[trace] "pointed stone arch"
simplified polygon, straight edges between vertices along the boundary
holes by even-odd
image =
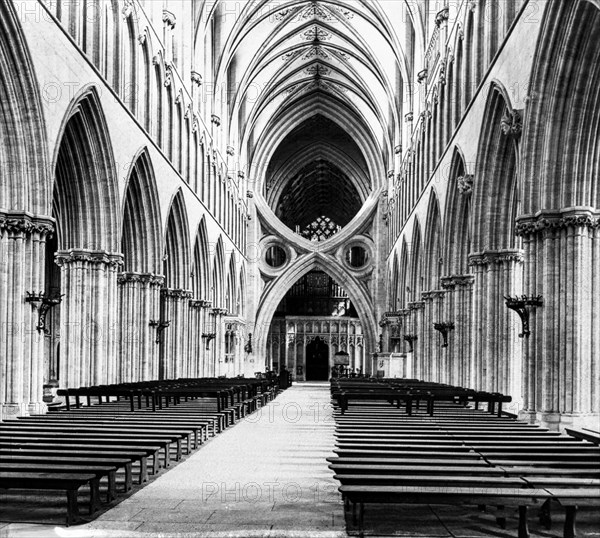
[[[121,247],[124,258],[123,270],[118,276],[120,308],[118,366],[118,378],[120,382],[132,382],[156,378],[158,368],[155,336],[149,325],[149,320],[158,320],[160,311],[160,289],[164,281],[162,274],[162,223],[158,193],[151,160],[147,148],[143,147],[134,159],[130,170],[126,187],[122,222]]]
[[[214,308],[222,308],[224,305],[225,283],[225,257],[223,240],[221,234],[217,241],[213,260],[211,281],[212,285],[212,303]]]
[[[456,145],[451,162],[448,187],[447,191],[444,230],[444,261],[445,273],[449,275],[466,274],[468,270],[468,256],[470,251],[471,239],[470,217],[471,207],[471,198],[473,186],[473,175],[468,173],[467,167],[461,149]]]
[[[53,204],[57,222],[58,249],[65,251],[72,249],[80,249],[111,252],[118,252],[120,247],[120,229],[118,184],[111,141],[96,87],[92,86],[85,89],[74,99],[65,115],[58,139],[54,160],[55,179]]]
[[[134,160],[128,176],[123,213],[121,241],[121,250],[124,256],[124,271],[131,272],[160,274],[162,270],[161,241],[162,234],[161,223],[160,206],[154,171],[147,147],[139,151]]]
[[[600,256],[600,188],[598,180],[600,169],[600,110],[598,106],[600,99],[600,2],[596,0],[575,0],[568,2],[548,0],[534,57],[523,136],[523,161],[520,169],[523,192],[523,214],[519,216],[517,230],[524,242],[526,258],[524,289],[529,293],[543,296],[543,307],[535,310],[530,320],[531,335],[528,339],[524,360],[524,414],[552,429],[567,427],[596,427],[600,414],[600,393],[598,386],[600,331],[600,273],[598,263]]]
[[[165,277],[165,287],[173,289],[181,289],[185,290],[189,289],[190,262],[190,255],[188,219],[185,201],[180,187],[173,196],[168,213],[164,245],[164,250],[163,269]]]
[[[473,231],[473,248],[474,252],[512,248],[518,248],[515,233],[515,222],[517,215],[519,200],[517,177],[517,170],[519,158],[519,143],[522,121],[520,112],[513,109],[506,90],[499,82],[493,82],[490,86],[481,131],[475,168],[475,180],[473,190],[473,221],[480,223]]]
[[[229,315],[236,315],[238,314],[236,306],[237,284],[236,264],[233,252],[230,256],[226,280],[226,287],[224,301],[224,307],[227,311]]]
[[[49,358],[50,371],[48,375],[57,375],[61,386],[74,387],[114,382],[118,378],[117,341],[114,329],[118,314],[117,273],[122,264],[121,243],[121,216],[117,177],[110,137],[96,87],[90,86],[82,89],[69,106],[62,122],[54,157],[55,178],[53,200],[53,212],[57,225],[56,241],[48,247],[46,257],[55,260],[61,271],[47,263],[47,288],[50,292],[63,294],[64,298],[59,307],[54,308],[49,321],[52,332],[60,330],[61,339],[69,344],[61,347],[60,363],[57,355]],[[83,289],[91,292],[82,294]]]
[[[0,259],[3,265],[0,281],[0,309],[2,320],[0,333],[0,420],[15,415],[44,412],[43,384],[47,377],[44,366],[44,342],[33,329],[37,323],[37,312],[24,302],[27,291],[44,291],[44,268],[46,244],[55,229],[51,216],[51,196],[52,182],[49,173],[49,161],[46,129],[39,86],[28,47],[14,2],[0,2]],[[11,326],[23,330],[10,330]]]
[[[424,263],[425,261],[424,274],[429,281],[423,285],[427,290],[439,289],[440,284],[439,280],[442,275],[442,264],[443,260],[442,247],[442,240],[443,232],[440,212],[438,198],[434,189],[432,187],[429,197],[429,203],[427,212],[424,242],[425,250]]]
[[[209,243],[205,217],[203,216],[198,226],[194,247],[192,288],[194,293],[194,297],[199,300],[210,300],[211,281]]]
[[[0,163],[0,208],[9,210],[24,211],[34,215],[49,215],[51,211],[51,183],[47,175],[48,163],[46,132],[39,86],[19,19],[13,2],[3,2],[0,6],[0,93],[3,97],[0,101]]]
[[[365,337],[365,349],[374,350],[377,343],[377,324],[375,319],[373,306],[367,290],[363,284],[358,281],[340,265],[330,263],[319,254],[311,254],[299,260],[274,282],[269,286],[268,290],[264,293],[258,306],[253,336],[255,355],[259,357],[264,357],[266,352],[266,343],[272,318],[278,305],[289,289],[302,277],[310,271],[315,269],[323,271],[338,282],[344,282],[344,287],[356,309],[362,325]]]

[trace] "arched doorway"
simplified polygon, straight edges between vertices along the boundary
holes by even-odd
[[[329,347],[321,338],[317,337],[306,346],[306,380],[309,381],[317,381],[327,380],[329,377]]]

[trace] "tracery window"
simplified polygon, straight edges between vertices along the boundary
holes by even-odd
[[[321,216],[303,229],[299,234],[311,241],[317,242],[324,241],[332,236],[341,230],[341,226],[337,225],[328,216]]]

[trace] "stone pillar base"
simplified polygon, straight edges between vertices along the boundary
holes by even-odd
[[[13,420],[21,416],[29,416],[28,404],[24,403],[0,403],[0,419],[4,421],[5,420]]]
[[[538,413],[537,420],[542,426],[555,431],[563,431],[567,428],[578,429],[587,428],[598,431],[598,426],[600,423],[600,414],[595,414],[549,413]]]
[[[27,414],[32,415],[43,415],[47,414],[48,408],[45,402],[30,402],[27,406]]]

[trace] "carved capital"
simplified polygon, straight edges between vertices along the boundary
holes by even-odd
[[[211,117],[211,123],[215,124],[218,128],[221,124],[221,120],[219,116],[215,114],[212,114]]]
[[[164,283],[164,276],[150,273],[120,272],[117,276],[117,283],[120,285],[124,285],[128,283],[136,282],[138,283],[147,284],[151,287],[161,287]]]
[[[425,68],[418,72],[417,77],[417,81],[418,83],[422,83],[425,81],[426,81],[428,74],[428,70],[429,69]]]
[[[54,221],[51,217],[37,216],[24,212],[16,212],[12,211],[6,212],[0,211],[0,233],[5,232],[10,235],[16,236],[29,235],[36,233],[43,237],[49,238],[52,237],[54,230]]]
[[[501,265],[507,263],[521,263],[525,260],[522,251],[518,250],[499,250],[497,251],[486,251],[469,255],[469,266],[478,266]]]
[[[181,289],[162,288],[161,292],[161,296],[180,300],[187,299],[191,299],[193,295],[192,291]]]
[[[123,264],[123,254],[111,253],[104,251],[95,251],[83,249],[71,249],[67,251],[58,251],[55,255],[55,262],[60,268],[72,264],[81,263],[94,265],[98,266],[103,265],[112,268],[120,268]]]
[[[588,209],[582,208],[575,208],[571,209],[556,211],[548,211],[540,213],[534,216],[525,215],[518,218],[516,226],[516,234],[524,237],[563,229],[574,228],[583,228],[592,230],[600,228],[600,215]]]
[[[414,118],[414,113],[411,111],[404,115],[405,122],[412,122]]]

